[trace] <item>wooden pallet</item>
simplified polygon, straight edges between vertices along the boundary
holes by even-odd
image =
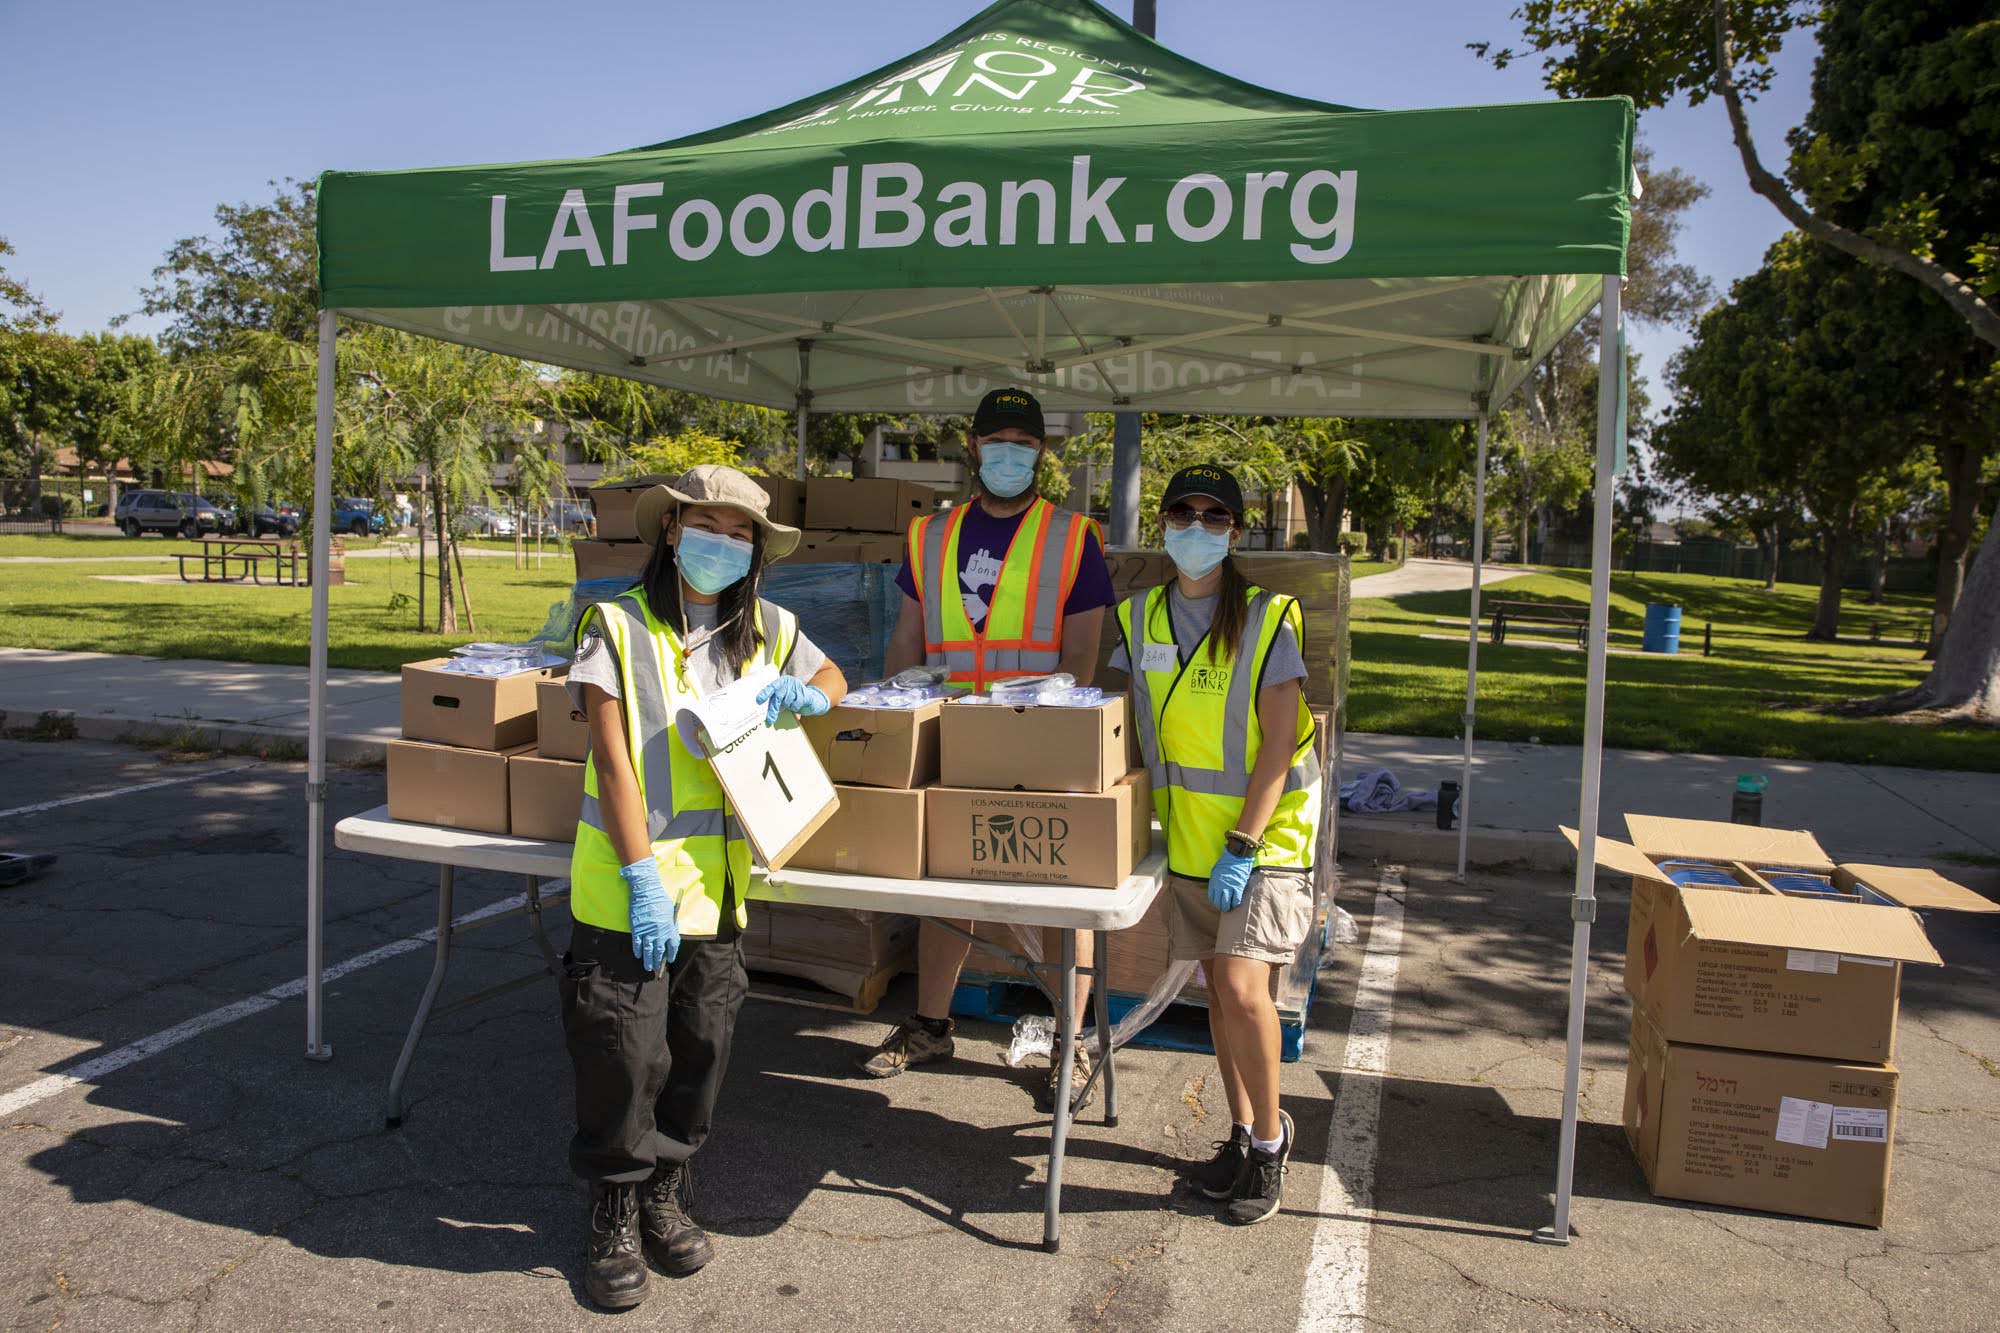
[[[864,1015],[876,1010],[890,985],[908,967],[908,960],[899,959],[870,971],[824,962],[815,963],[780,958],[757,956],[745,958],[750,977],[749,996],[758,999]]]

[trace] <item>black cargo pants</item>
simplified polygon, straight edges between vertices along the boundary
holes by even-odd
[[[657,977],[646,972],[632,950],[632,936],[579,922],[574,926],[560,984],[562,1020],[574,1070],[577,1130],[569,1151],[572,1169],[587,1180],[643,1184],[660,1165],[683,1165],[708,1136],[713,1109],[727,1066],[736,1018],[748,989],[740,937],[727,917],[724,937],[682,939],[676,959]]]

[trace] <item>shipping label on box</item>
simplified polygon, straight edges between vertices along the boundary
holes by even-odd
[[[923,878],[925,871],[925,791],[839,784],[835,788],[839,806],[791,858],[791,866],[904,879]]]
[[[875,709],[841,706],[804,722],[806,733],[833,782],[896,788],[922,787],[935,782],[939,773],[940,703],[931,703],[915,709]]]
[[[917,483],[885,478],[815,477],[807,482],[805,508],[806,524],[809,528],[903,534],[912,522],[935,509],[936,493],[929,487]]]
[[[540,756],[547,759],[583,760],[588,757],[589,739],[588,724],[583,714],[575,709],[566,683],[561,680],[539,681],[537,688],[537,749]]]
[[[507,751],[478,750],[411,741],[390,741],[386,747],[388,808],[391,819],[506,835],[511,829],[508,772],[510,757],[532,751],[531,745]]]
[[[654,546],[638,541],[574,540],[572,549],[577,581],[610,578],[628,578],[636,582],[643,575],[652,556]]]
[[[929,875],[934,878],[1117,887],[1144,857],[1150,845],[1150,784],[1140,769],[1102,793],[1045,793],[936,787],[925,794]]]
[[[541,755],[533,750],[508,758],[508,799],[511,832],[516,836],[573,843],[584,796],[585,763]]]
[[[1671,1043],[1642,1015],[1635,1014],[1628,1064],[1624,1118],[1625,1132],[1655,1195],[1880,1227],[1885,1219],[1899,1077],[1894,1065],[1835,1061]]]
[[[1089,793],[1110,790],[1128,770],[1126,699],[1114,695],[1095,708],[1022,707],[947,701],[942,708],[940,739],[940,782],[947,787]]]
[[[541,682],[561,679],[567,672],[566,665],[496,677],[465,674],[439,669],[454,659],[440,658],[406,665],[401,670],[401,717],[403,738],[476,749],[503,750],[534,742],[537,734],[538,688]]]

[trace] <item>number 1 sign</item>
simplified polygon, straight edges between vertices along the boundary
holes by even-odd
[[[755,702],[756,693],[777,678],[777,670],[767,664],[680,713],[677,723],[683,740],[694,753],[707,755],[757,857],[770,870],[782,867],[838,807],[838,796],[794,715],[783,713],[777,727],[764,725],[766,706]]]

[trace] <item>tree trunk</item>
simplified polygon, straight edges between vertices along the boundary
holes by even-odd
[[[1528,539],[1531,510],[1524,506],[1520,515],[1519,547],[1517,562],[1524,566],[1529,564],[1528,545]]]
[[[1348,481],[1343,477],[1323,485],[1301,479],[1295,480],[1305,512],[1308,539],[1314,551],[1339,552],[1340,525],[1345,507]]]
[[[1851,702],[1838,711],[1861,715],[1880,715],[1922,710],[1941,710],[1949,716],[2000,722],[2000,536],[2000,522],[1991,525],[1966,576],[1962,595],[1928,678],[1916,687],[1887,696]]]
[[[1873,557],[1870,573],[1870,587],[1866,603],[1877,606],[1883,602],[1886,585],[1887,566],[1889,555],[1890,525],[1885,520],[1876,531]]]
[[[1938,461],[1947,491],[1947,517],[1937,536],[1939,561],[1927,658],[1936,659],[1964,587],[1970,538],[1982,493],[1979,475],[1982,460],[1979,451],[1958,438],[1940,439],[1937,449]]]
[[[1776,591],[1782,557],[1783,545],[1782,526],[1774,523],[1769,530],[1769,540],[1768,547],[1769,555],[1764,586],[1766,591]]]
[[[441,485],[434,493],[434,515],[436,526],[438,549],[438,631],[440,635],[457,633],[457,622],[450,572],[451,540],[447,521],[448,513],[444,489]]]
[[[426,490],[426,478],[420,474],[420,488],[416,507],[418,562],[418,589],[417,600],[419,633],[424,630],[427,618],[426,613],[427,591],[425,587],[426,565],[425,538],[430,506],[430,499]]]
[[[1837,639],[1842,593],[1842,584],[1847,566],[1852,539],[1852,525],[1841,524],[1823,527],[1821,577],[1814,620],[1805,638],[1832,642]]]

